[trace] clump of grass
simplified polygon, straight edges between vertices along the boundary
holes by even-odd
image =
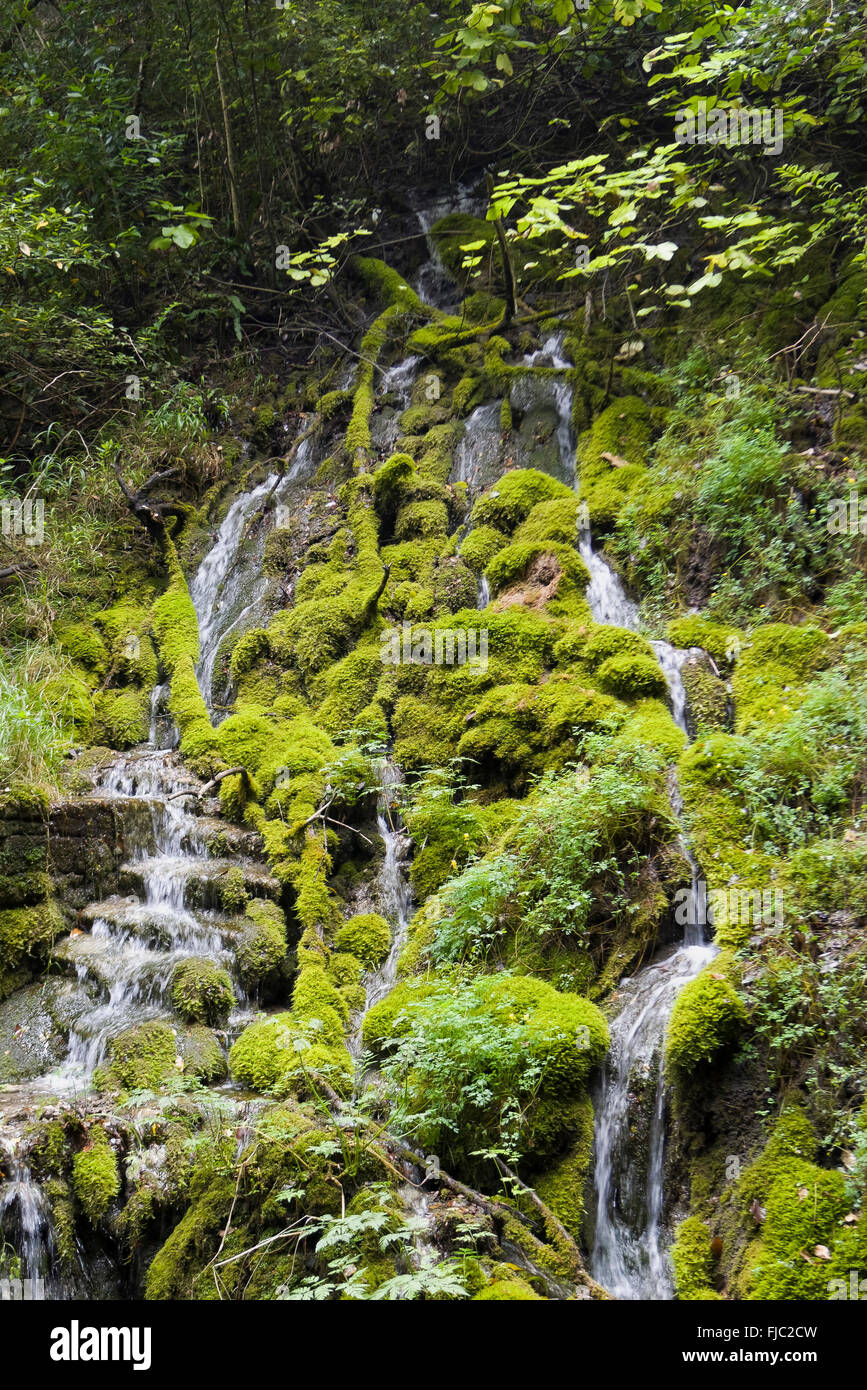
[[[4,785],[17,782],[55,786],[60,765],[72,738],[72,727],[52,705],[43,692],[44,681],[59,673],[64,664],[57,656],[44,648],[31,645],[10,653],[0,653],[0,782]]]

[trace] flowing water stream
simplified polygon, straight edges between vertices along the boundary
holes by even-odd
[[[595,1098],[594,1179],[596,1201],[590,1270],[594,1278],[618,1299],[667,1299],[673,1296],[664,1217],[664,1180],[667,1104],[663,1040],[678,992],[712,960],[718,948],[704,943],[701,925],[688,925],[680,945],[620,983],[617,993],[618,1011],[611,1024],[611,1048]],[[639,609],[626,593],[616,572],[594,549],[588,523],[579,531],[579,551],[591,578],[585,594],[595,622],[639,631]],[[651,642],[668,686],[672,715],[679,728],[688,736],[687,698],[682,677],[683,664],[699,652],[679,649],[664,641]],[[559,417],[557,434],[564,480],[575,484],[575,443],[571,425],[571,392],[565,382],[552,393]],[[560,340],[553,338],[525,361],[567,369]],[[680,843],[692,873],[692,903],[696,903],[699,868],[683,836]],[[683,807],[672,768],[669,787],[673,811],[678,817]]]

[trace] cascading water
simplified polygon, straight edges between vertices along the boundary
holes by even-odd
[[[267,507],[278,520],[287,510],[286,500],[308,473],[314,454],[312,437],[301,442],[292,465],[285,474],[271,473],[263,482],[234,500],[218,530],[213,544],[202,560],[190,586],[199,629],[200,656],[197,671],[199,686],[210,711],[214,709],[214,673],[221,645],[229,634],[248,625],[263,603],[269,590],[269,581],[262,571],[262,559],[268,526],[264,524],[254,527],[257,515]]]
[[[492,484],[500,474],[499,461],[501,433],[500,418],[500,402],[494,402],[478,406],[466,420],[463,434],[458,445],[450,481],[464,483],[476,494]]]
[[[351,1041],[351,1049],[357,1055],[360,1050],[361,1026],[368,1011],[388,994],[396,982],[398,959],[405,943],[412,905],[412,892],[404,867],[408,848],[406,833],[397,822],[397,793],[402,783],[401,771],[388,759],[383,759],[380,768],[380,788],[377,811],[377,825],[385,850],[378,887],[380,909],[392,928],[392,942],[388,955],[382,965],[365,976],[366,1001],[356,1022]]]
[[[665,1241],[664,1218],[664,1172],[667,1096],[663,1045],[668,1022],[677,994],[718,953],[714,944],[704,944],[701,924],[689,922],[682,943],[673,951],[620,983],[618,994],[621,1006],[611,1025],[611,1050],[595,1100],[596,1127],[594,1141],[596,1208],[590,1271],[595,1279],[619,1299],[668,1299],[673,1294]],[[579,531],[578,548],[591,576],[585,595],[595,622],[639,631],[639,607],[628,598],[616,573],[594,549],[589,525],[585,522]],[[681,669],[693,653],[659,640],[651,642],[668,685],[673,719],[687,733],[687,700]],[[564,480],[575,484],[574,444],[571,427],[571,391],[566,387],[553,395],[560,419],[557,434]],[[529,366],[547,362],[566,369],[559,340],[551,339],[526,360]],[[682,847],[692,874],[691,903],[697,903],[698,866],[682,836]],[[669,796],[676,816],[683,810],[672,771]],[[641,1143],[635,1137],[643,1124]]]
[[[0,1273],[3,1269],[3,1248],[5,1244],[17,1252],[15,1280],[28,1281],[27,1297],[42,1298],[47,1294],[59,1297],[59,1291],[53,1287],[52,1274],[56,1253],[50,1208],[41,1186],[33,1180],[27,1161],[17,1156],[14,1147],[8,1155],[0,1148],[0,1232],[3,1238],[0,1242]],[[10,1279],[10,1296],[14,1297],[17,1291]],[[0,1279],[0,1300],[4,1297]]]
[[[417,274],[414,288],[422,302],[443,311],[457,310],[460,306],[463,293],[444,265],[439,250],[430,231],[437,221],[448,214],[457,213],[483,214],[486,200],[474,195],[469,185],[459,185],[444,197],[428,201],[416,208],[416,216],[425,239],[429,257]]]

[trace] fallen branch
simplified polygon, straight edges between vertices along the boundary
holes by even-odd
[[[177,792],[166,798],[167,801],[187,796],[192,796],[200,799],[204,797],[206,793],[229,776],[240,775],[247,776],[246,769],[240,766],[236,766],[219,773],[199,789],[188,789]]]

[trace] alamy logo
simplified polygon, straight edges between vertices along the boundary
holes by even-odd
[[[860,1271],[850,1268],[848,1282],[841,1278],[828,1280],[829,1300],[852,1300],[863,1301],[867,1300],[867,1278],[859,1278]]]
[[[44,503],[42,499],[22,499],[14,497],[0,499],[0,524],[4,536],[23,536],[25,544],[31,546],[42,545],[44,538]]]
[[[45,1301],[45,1284],[43,1278],[35,1278],[13,1279],[5,1278],[0,1280],[0,1301]]]
[[[57,1326],[51,1330],[50,1358],[57,1362],[85,1361],[132,1362],[134,1370],[148,1370],[151,1365],[151,1343],[152,1333],[150,1327],[106,1327],[80,1326],[79,1321],[74,1319],[68,1327]]]
[[[675,894],[675,922],[679,925],[713,925],[717,922],[733,925],[783,925],[783,903],[782,892],[775,888],[754,889],[733,887],[708,890],[706,882],[700,879],[693,888],[677,890]]]
[[[708,101],[704,98],[698,100],[696,110],[681,108],[676,112],[675,141],[682,144],[721,144],[730,146],[765,145],[765,153],[777,155],[783,150],[783,108],[730,108],[715,106],[708,113]]]
[[[415,664],[434,665],[466,665],[484,672],[488,669],[488,629],[438,629],[434,631],[425,627],[415,627],[405,622],[401,628],[388,628],[380,636],[380,660],[385,665]]]
[[[829,502],[826,526],[829,534],[856,534],[867,535],[867,498],[862,502],[856,489],[850,489],[849,499],[839,499]]]

